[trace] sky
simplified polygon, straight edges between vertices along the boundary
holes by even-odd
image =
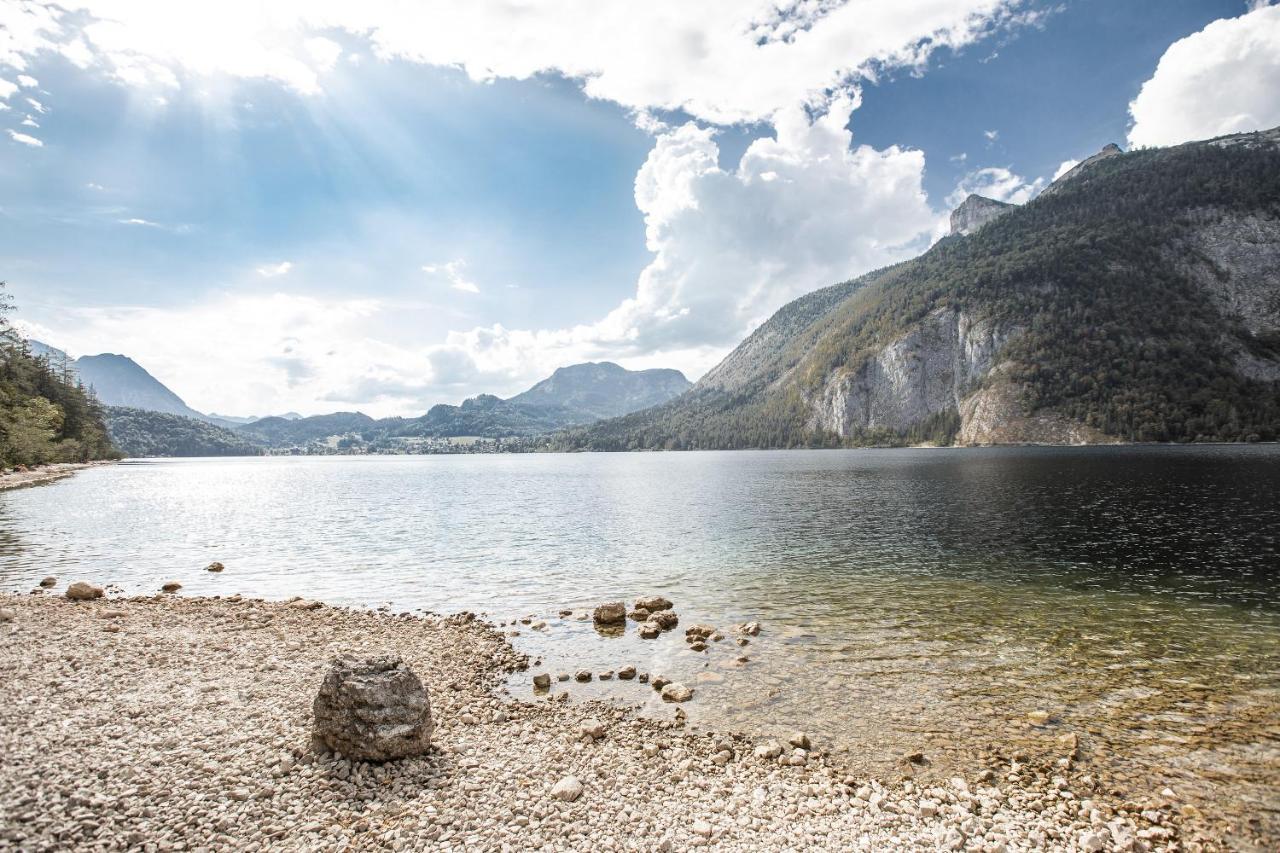
[[[730,0],[572,3],[487,0],[406,4],[388,0],[183,0],[0,0],[0,269],[27,334],[74,354],[127,353],[197,409],[235,415],[352,410],[409,416],[480,393],[515,394],[567,363],[609,359],[630,368],[676,367],[695,380],[778,308],[804,293],[918,254],[945,232],[948,211],[971,191],[1023,204],[1072,164],[1107,145],[1160,146],[1280,125],[1280,7],[1253,0]]]

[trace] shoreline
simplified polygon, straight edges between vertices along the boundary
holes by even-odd
[[[72,475],[86,469],[116,464],[116,460],[98,460],[84,463],[52,463],[22,471],[8,470],[0,474],[0,491],[49,483]]]
[[[502,681],[528,664],[496,627],[468,614],[415,617],[312,603],[160,595],[72,602],[58,594],[0,595],[0,676],[13,700],[0,704],[0,802],[10,805],[0,838],[24,848],[136,844],[342,846],[413,849],[429,844],[504,847],[683,849],[706,845],[725,850],[828,849],[1122,850],[1219,849],[1223,840],[1209,827],[1168,800],[1118,804],[1081,766],[1036,766],[1017,756],[944,782],[854,778],[817,742],[794,767],[756,753],[765,738],[688,731],[680,721],[657,721],[613,703],[501,696]],[[350,763],[311,750],[311,702],[329,660],[338,652],[370,653],[399,653],[427,685],[436,726],[429,755],[384,765]],[[582,780],[585,792],[573,802],[554,800],[550,789],[567,774]],[[582,735],[593,723],[604,723],[602,739]]]

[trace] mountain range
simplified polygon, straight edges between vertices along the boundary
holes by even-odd
[[[1280,432],[1280,128],[1167,148],[1123,152],[1113,144],[1083,162],[1022,207],[972,196],[955,212],[951,233],[917,258],[811,293],[781,308],[684,395],[655,408],[569,431],[552,442],[560,449],[727,448],[927,443],[974,444],[1275,440]]]
[[[360,412],[342,412],[306,417],[293,413],[269,417],[231,417],[198,412],[131,358],[111,353],[70,359],[64,351],[38,341],[28,341],[33,355],[45,358],[59,370],[65,363],[106,407],[106,424],[116,445],[129,456],[254,455],[266,449],[304,448],[335,439],[394,445],[395,440],[473,436],[486,438],[531,437],[624,414],[668,401],[692,386],[680,371],[661,369],[631,371],[609,362],[579,364],[557,369],[553,374],[522,393],[504,400],[492,395],[478,395],[457,406],[438,404],[421,417],[375,419]]]

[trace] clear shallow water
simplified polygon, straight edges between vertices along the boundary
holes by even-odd
[[[1050,754],[1063,731],[1080,733],[1091,768],[1137,797],[1170,786],[1189,799],[1276,821],[1280,767],[1280,449],[1273,447],[936,450],[258,459],[141,462],[87,471],[56,484],[0,494],[0,589],[26,591],[45,575],[116,583],[130,592],[150,592],[176,578],[186,592],[315,597],[334,603],[487,613],[500,622],[530,615],[550,622],[545,632],[517,624],[514,642],[554,672],[633,666],[695,684],[697,697],[684,707],[694,722],[759,733],[802,728],[870,770],[904,772],[900,756],[920,748],[938,773],[992,749]],[[558,611],[660,592],[676,602],[682,626],[656,641],[639,641],[632,622],[622,637],[606,637]],[[723,628],[745,620],[760,620],[764,631],[742,650],[727,640],[700,654],[686,649],[682,627],[700,621]],[[672,714],[643,684],[613,681],[554,686],[575,696],[610,696]],[[1032,709],[1055,715],[1047,729],[1026,723]],[[517,696],[530,692],[527,673],[509,684]],[[202,571],[212,559],[228,565],[221,576]]]

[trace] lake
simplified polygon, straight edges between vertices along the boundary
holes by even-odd
[[[0,494],[0,588],[26,592],[45,575],[115,584],[130,593],[149,593],[174,578],[191,594],[301,595],[337,604],[488,614],[551,673],[636,667],[695,686],[695,700],[682,706],[693,725],[778,734],[799,728],[867,772],[936,774],[1017,754],[1052,756],[1066,732],[1079,734],[1086,765],[1127,797],[1153,796],[1166,785],[1201,806],[1275,827],[1280,806],[1280,450],[1274,446],[1216,446],[393,457],[334,457],[140,461],[90,470],[54,484]],[[620,637],[600,634],[578,616],[596,604],[651,594],[672,598],[682,626],[654,641],[639,640],[633,622]],[[634,681],[554,682],[552,691],[644,704],[650,714],[672,715],[651,689]],[[682,628],[700,621],[728,634],[702,654],[687,649]],[[729,627],[759,620],[762,634],[739,647]],[[515,696],[533,695],[526,672],[507,685]],[[227,565],[220,576],[202,571],[214,559]],[[928,763],[911,765],[902,756],[918,750]],[[1050,713],[1048,725],[1031,724],[1037,710]],[[521,618],[548,622],[536,631]]]

